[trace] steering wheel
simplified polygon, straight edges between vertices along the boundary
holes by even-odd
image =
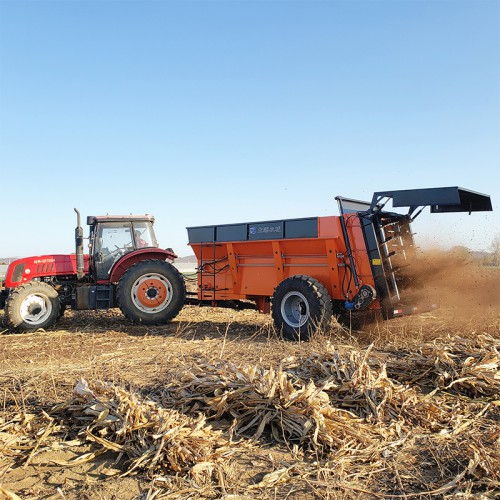
[[[115,245],[116,249],[111,252],[110,255],[114,256],[118,256],[123,255],[126,253],[124,249]]]

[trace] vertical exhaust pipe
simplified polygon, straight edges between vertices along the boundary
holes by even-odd
[[[84,276],[84,267],[83,244],[83,230],[81,226],[80,215],[79,211],[75,207],[74,210],[77,215],[77,226],[75,229],[75,235],[76,257],[76,264],[77,278],[81,280]]]

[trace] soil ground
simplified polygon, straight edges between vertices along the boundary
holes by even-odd
[[[276,335],[269,316],[252,311],[186,306],[172,324],[154,328],[130,324],[118,310],[98,312],[67,312],[54,330],[23,334],[2,331],[0,338],[0,428],[18,415],[39,415],[56,404],[71,399],[75,383],[80,379],[111,382],[143,398],[161,402],[162,389],[180,373],[193,370],[203,362],[229,361],[240,366],[252,366],[264,369],[277,368],[284,359],[302,359],[324,351],[329,341],[342,357],[365,352],[369,346],[380,355],[403,356],[410,352],[425,354],[421,347],[437,339],[453,342],[452,337],[471,339],[488,336],[495,339],[498,348],[500,336],[499,278],[498,273],[487,278],[490,287],[489,302],[484,305],[473,301],[465,311],[463,305],[449,300],[446,306],[432,313],[398,319],[372,326],[369,331],[355,332],[333,325],[330,331],[317,334],[310,342],[296,343],[283,341]],[[77,498],[108,499],[157,498],[371,498],[442,497],[453,494],[494,496],[494,478],[487,484],[478,479],[479,475],[463,464],[468,473],[462,476],[459,464],[447,476],[440,461],[431,455],[445,453],[445,449],[426,448],[427,458],[422,454],[423,432],[417,425],[411,432],[412,445],[405,449],[406,459],[396,465],[382,456],[384,468],[354,476],[362,467],[373,468],[375,462],[357,465],[351,470],[338,471],[342,461],[335,462],[331,456],[321,457],[274,440],[269,433],[252,442],[243,440],[224,466],[224,479],[211,486],[201,486],[177,473],[166,477],[139,471],[133,475],[110,475],[109,471],[124,471],[123,458],[117,462],[117,453],[110,451],[88,462],[72,467],[57,465],[56,461],[67,461],[95,449],[95,444],[88,442],[57,448],[40,446],[26,465],[26,455],[9,456],[0,445],[0,497],[35,499]],[[480,446],[492,448],[488,457],[494,457],[500,434],[498,396],[474,397],[458,393],[454,395],[446,394],[446,404],[466,405],[487,418],[492,438]],[[216,418],[209,415],[209,423],[227,437],[231,421],[228,417]],[[448,296],[463,297],[463,293],[448,291]],[[472,433],[468,442],[476,450]],[[278,479],[266,475],[277,472]],[[489,465],[499,470],[499,463]],[[435,398],[445,397],[437,392]]]

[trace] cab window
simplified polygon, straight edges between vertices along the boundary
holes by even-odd
[[[134,222],[133,225],[135,246],[139,249],[149,247],[156,247],[158,246],[150,223],[142,222]]]
[[[132,238],[131,228],[129,223],[114,223],[114,224],[101,225],[100,238],[100,246],[103,252],[111,254],[120,251],[123,253],[130,251],[134,248]]]

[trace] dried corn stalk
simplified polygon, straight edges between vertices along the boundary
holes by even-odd
[[[399,352],[385,360],[389,377],[404,383],[417,384],[424,387],[437,388],[471,397],[498,397],[500,393],[500,340],[486,335],[479,335],[472,339],[454,337],[443,339],[437,339],[430,343],[423,344],[417,352]]]
[[[219,431],[215,431],[206,424],[206,419],[202,414],[197,418],[190,418],[175,411],[162,408],[152,401],[142,400],[134,394],[111,384],[96,383],[91,388],[82,378],[75,388],[75,399],[53,408],[53,413],[65,413],[80,429],[78,434],[84,434],[86,439],[94,442],[103,449],[126,454],[130,460],[126,475],[137,469],[164,472],[187,472],[199,463],[214,463],[221,458],[227,449]]]
[[[441,413],[440,409],[430,402],[421,400],[417,391],[412,388],[391,380],[388,376],[384,365],[377,368],[370,366],[369,359],[373,348],[368,349],[364,352],[353,351],[347,356],[339,354],[331,344],[327,344],[324,352],[320,354],[313,354],[303,360],[292,357],[283,360],[283,365],[290,373],[305,380],[311,380],[328,395],[331,405],[337,408],[346,410],[355,415],[364,419],[368,422],[383,422],[388,423],[392,421],[407,422],[414,424],[419,422],[428,422],[430,413],[435,414],[433,421]]]
[[[27,466],[37,452],[64,446],[63,435],[78,435],[80,439],[65,443],[69,445],[81,444],[89,440],[97,445],[97,450],[67,462],[62,461],[54,462],[60,465],[71,466],[90,461],[100,454],[109,450],[125,455],[129,460],[123,476],[138,470],[154,473],[190,472],[195,480],[211,475],[215,465],[228,453],[227,443],[222,437],[220,431],[214,431],[206,422],[206,417],[202,415],[192,418],[172,410],[161,408],[155,402],[144,400],[119,387],[98,382],[90,387],[83,378],[76,385],[73,398],[54,407],[48,415],[44,413],[40,416],[19,414],[8,422],[0,422],[0,444],[3,456],[23,461]]]
[[[364,420],[349,412],[332,406],[325,388],[317,386],[313,381],[305,382],[285,372],[282,368],[260,369],[254,366],[246,366],[238,367],[231,363],[223,363],[216,365],[205,363],[185,373],[167,388],[165,398],[172,405],[178,404],[184,407],[190,402],[197,410],[208,412],[217,417],[225,416],[234,418],[233,430],[238,434],[249,436],[255,441],[266,431],[270,432],[274,439],[279,442],[289,442],[303,445],[318,452],[341,448],[346,445],[356,448],[364,448],[372,445],[387,435],[389,431],[385,428],[368,425]]]
[[[19,413],[15,415],[8,421],[0,417],[0,457],[12,460],[22,459],[29,462],[36,450],[42,446],[51,446],[56,439],[53,435],[61,431],[61,425],[58,423],[46,413],[42,411],[41,415],[37,415],[30,413]]]

